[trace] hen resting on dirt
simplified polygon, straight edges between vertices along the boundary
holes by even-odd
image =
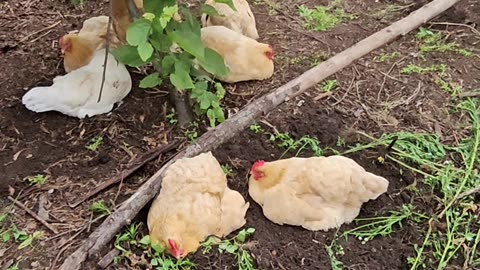
[[[211,6],[221,15],[219,16],[211,16],[206,14],[202,14],[201,18],[202,26],[204,27],[218,25],[224,26],[234,31],[244,35],[253,39],[258,39],[259,37],[254,16],[247,1],[245,0],[233,0],[233,3],[237,11],[233,10],[231,7],[226,4],[222,3],[218,3],[213,0],[208,0],[204,3]]]
[[[273,59],[274,55],[272,47],[268,44],[260,43],[253,39],[245,36],[230,29],[223,26],[209,26],[201,29],[201,38],[204,46],[217,52],[224,60],[225,64],[230,70],[229,74],[225,77],[220,77],[217,79],[230,83],[252,80],[263,80],[269,78],[273,75],[274,67]]]
[[[258,161],[252,167],[249,182],[249,194],[263,209],[264,215],[273,222],[279,224],[299,225],[309,230],[326,230],[337,227],[344,223],[350,223],[359,213],[362,203],[376,198],[386,191],[389,183],[386,179],[367,172],[353,160],[342,156],[332,156],[328,157],[293,158],[269,162]]]
[[[166,247],[167,251],[177,258],[185,256],[191,252],[195,252],[204,240],[211,235],[222,237],[241,227],[245,224],[245,215],[249,205],[239,193],[228,188],[226,176],[218,162],[212,154],[208,152],[192,158],[184,158],[177,161],[168,168],[163,179],[160,192],[150,208],[147,221],[150,234],[151,243]]]
[[[101,101],[97,104],[102,78],[103,68],[105,53],[105,49],[101,49],[96,51],[90,63],[63,76],[58,76],[53,79],[53,85],[48,87],[36,87],[27,92],[22,99],[22,103],[30,110],[36,112],[57,111],[70,116],[81,118],[106,113],[112,110],[114,104],[122,100],[130,92],[132,85],[131,77],[125,66],[117,61],[113,55],[109,54],[107,63],[105,81]]]

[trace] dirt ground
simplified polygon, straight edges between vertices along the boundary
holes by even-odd
[[[19,250],[10,242],[0,244],[0,268],[19,262],[20,269],[56,269],[62,262],[101,221],[96,219],[87,208],[94,201],[103,200],[111,209],[127,198],[162,165],[162,161],[174,151],[145,166],[119,185],[115,185],[74,209],[68,204],[82,197],[98,184],[110,178],[135,157],[154,147],[183,136],[183,132],[170,124],[166,117],[172,110],[167,102],[166,89],[143,90],[137,87],[143,71],[132,69],[135,88],[119,107],[109,114],[83,120],[72,118],[53,112],[36,114],[27,110],[21,103],[21,97],[31,87],[50,84],[53,78],[64,73],[57,41],[62,34],[80,27],[83,20],[96,15],[107,14],[107,1],[87,1],[82,9],[76,8],[67,1],[40,0],[10,1],[0,2],[0,109],[0,202],[5,207],[10,204],[6,196],[10,194],[36,213],[40,207],[49,210],[48,222],[59,230],[58,236],[43,227],[21,208],[14,208],[12,218],[17,225],[29,233],[39,230],[45,231],[45,236],[29,248]],[[330,78],[338,81],[339,87],[329,95],[316,99],[322,92],[319,86],[277,108],[263,119],[270,125],[259,123],[267,132],[273,132],[271,126],[296,138],[306,135],[317,138],[323,147],[337,147],[337,138],[342,137],[349,146],[363,139],[355,134],[358,130],[374,136],[401,130],[439,134],[443,142],[454,142],[466,133],[465,116],[452,110],[452,97],[437,86],[430,75],[403,75],[399,70],[411,62],[419,65],[444,64],[449,67],[449,75],[465,89],[477,89],[480,85],[480,0],[463,0],[425,27],[439,30],[461,46],[474,52],[478,56],[466,57],[452,53],[432,53],[425,59],[419,58],[417,42],[413,32],[363,58]],[[325,32],[309,32],[302,27],[297,8],[301,4],[311,7],[329,2],[321,0],[259,1],[250,2],[257,21],[261,41],[272,44],[276,54],[273,79],[226,86],[228,93],[223,103],[228,115],[232,115],[250,101],[294,78],[318,62],[342,51],[421,6],[423,1],[345,0],[345,8],[357,16],[355,20],[344,22]],[[247,171],[255,160],[277,160],[285,151],[268,141],[268,136],[246,130],[216,150],[214,154],[222,164],[228,164],[234,169],[228,184],[250,200],[246,226],[257,228],[252,240],[256,243],[250,250],[258,269],[330,269],[330,264],[324,245],[330,243],[336,231],[312,232],[295,227],[274,225],[264,217],[260,207],[247,196]],[[347,269],[408,269],[406,259],[414,254],[413,245],[422,242],[417,226],[406,224],[388,237],[375,239],[364,244],[355,239],[341,242],[345,252],[341,259]],[[411,203],[426,214],[433,211],[429,198],[405,189],[408,185],[421,180],[420,176],[407,172],[388,160],[383,165],[375,161],[384,148],[349,156],[370,171],[386,178],[391,182],[387,193],[363,206],[359,217],[375,216]],[[205,254],[199,252],[189,257],[201,269],[234,269],[232,258],[215,252]],[[30,187],[23,179],[37,174],[48,175],[47,183],[39,187]],[[96,153],[85,147],[94,136],[104,136],[103,142]],[[381,62],[377,60],[381,54],[399,52],[398,58]],[[391,3],[406,7],[398,11],[382,13]],[[146,220],[146,210],[137,217],[142,223]],[[461,269],[461,262],[448,269]],[[307,150],[300,156],[311,156]],[[201,124],[200,131],[207,129]]]

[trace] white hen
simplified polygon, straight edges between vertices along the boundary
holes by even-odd
[[[96,51],[94,56],[89,64],[71,72],[63,76],[58,76],[53,79],[53,85],[48,87],[36,87],[27,92],[22,99],[22,103],[30,110],[36,112],[57,111],[70,116],[81,118],[106,113],[112,110],[114,104],[120,101],[127,96],[131,89],[132,83],[130,75],[124,64],[118,62],[113,55],[109,53],[107,64],[105,80],[101,101],[97,104],[102,79],[103,67],[105,53],[105,49],[101,49]]]

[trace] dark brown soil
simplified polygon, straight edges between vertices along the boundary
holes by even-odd
[[[113,208],[127,198],[162,165],[162,159],[150,163],[119,185],[114,186],[74,209],[67,204],[80,198],[97,185],[111,177],[135,157],[156,146],[183,136],[183,132],[169,123],[165,116],[172,110],[162,89],[147,91],[135,87],[120,107],[109,114],[82,121],[53,112],[36,114],[23,107],[21,97],[30,88],[39,85],[49,85],[54,77],[63,73],[62,62],[56,41],[65,32],[79,28],[83,20],[107,12],[107,1],[87,1],[83,9],[76,9],[67,1],[8,1],[0,2],[0,109],[0,206],[10,205],[6,197],[9,193],[35,212],[39,209],[40,196],[47,196],[50,222],[62,233],[57,237],[17,207],[9,218],[28,233],[43,229],[46,235],[30,248],[18,251],[12,243],[0,243],[0,266],[20,262],[20,269],[46,269],[54,263],[58,266],[98,224],[87,209],[93,201],[101,200]],[[432,64],[447,64],[450,78],[467,90],[478,89],[480,84],[480,60],[478,56],[466,57],[451,53],[431,53],[425,60],[418,56],[418,45],[412,33],[373,53],[333,76],[341,85],[328,97],[314,101],[321,92],[320,86],[274,110],[264,120],[270,125],[260,124],[268,132],[273,132],[271,126],[296,138],[308,135],[319,139],[322,148],[335,147],[339,136],[350,146],[361,140],[355,131],[362,131],[373,135],[404,130],[438,133],[445,142],[457,141],[465,132],[464,117],[455,111],[451,96],[435,85],[433,75],[402,75],[400,69],[411,62],[425,67]],[[276,53],[276,72],[271,80],[230,85],[224,103],[228,115],[232,115],[249,101],[279,86],[313,66],[315,61],[321,61],[343,50],[407,14],[427,1],[368,1],[345,0],[345,9],[358,15],[357,19],[340,24],[332,30],[320,33],[308,32],[302,28],[296,9],[301,3],[311,7],[328,1],[298,0],[285,1],[251,1],[262,41],[272,44]],[[275,225],[264,217],[260,208],[247,196],[247,170],[257,159],[274,160],[279,158],[285,151],[268,141],[268,136],[245,131],[213,152],[222,164],[229,164],[234,172],[229,181],[230,186],[249,198],[251,205],[247,215],[247,226],[256,228],[251,251],[258,269],[331,269],[325,248],[333,239],[335,232],[311,232],[296,227]],[[365,244],[354,238],[340,241],[346,255],[338,257],[348,269],[408,269],[406,259],[414,254],[413,244],[421,244],[424,229],[406,224],[388,237],[375,239]],[[422,178],[402,170],[390,161],[380,165],[376,160],[384,148],[350,156],[370,171],[391,180],[388,192],[376,200],[365,204],[359,217],[380,215],[412,202],[420,212],[431,213],[433,205],[428,200],[404,188]],[[424,25],[441,31],[463,47],[480,55],[480,1],[464,0],[433,21],[465,25],[442,24]],[[189,258],[202,269],[235,269],[231,257],[214,252],[204,255],[199,252]],[[49,176],[45,185],[32,188],[22,179],[39,174]],[[104,141],[96,153],[85,148],[90,139],[99,135],[104,136]],[[410,7],[395,13],[380,13],[391,3]],[[398,51],[401,57],[381,62],[374,57]],[[131,69],[136,86],[143,72]],[[145,212],[136,217],[140,222],[145,222]],[[94,269],[95,262],[90,262],[84,269]],[[300,156],[311,156],[307,150]],[[460,261],[450,269],[462,266]]]

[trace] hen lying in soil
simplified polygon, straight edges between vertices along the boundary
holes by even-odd
[[[367,172],[353,160],[342,156],[332,156],[328,157],[292,158],[270,162],[258,161],[252,167],[249,182],[249,194],[263,209],[264,215],[273,222],[279,224],[299,225],[309,230],[326,230],[337,227],[344,223],[350,223],[359,213],[362,203],[376,198],[386,191],[389,183],[386,179]]]

